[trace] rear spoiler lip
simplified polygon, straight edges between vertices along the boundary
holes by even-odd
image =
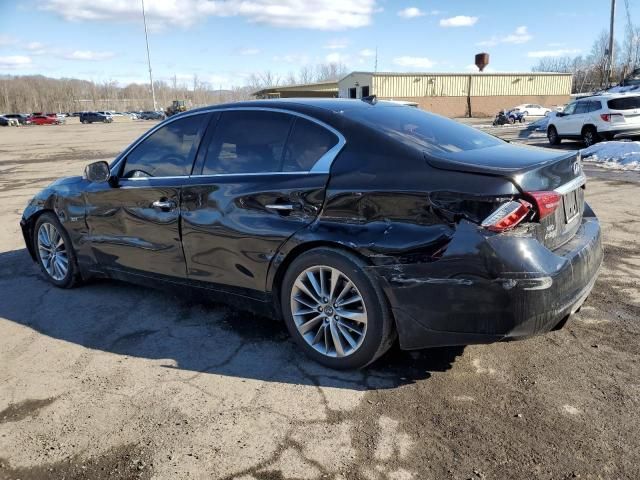
[[[547,164],[567,159],[579,155],[580,151],[569,151],[566,155],[562,155],[551,157],[541,162],[533,163],[524,167],[513,168],[505,167],[491,167],[463,162],[459,162],[450,158],[436,156],[431,153],[423,152],[425,160],[431,167],[441,170],[454,171],[465,173],[469,173],[505,177],[514,177],[529,170],[541,167]]]

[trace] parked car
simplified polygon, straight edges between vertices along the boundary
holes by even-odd
[[[522,104],[512,108],[511,110],[517,110],[523,113],[525,117],[528,116],[544,116],[548,114],[551,110],[540,105],[536,104]]]
[[[56,116],[42,115],[32,115],[31,118],[31,123],[37,125],[47,125],[60,124],[64,123],[64,119],[60,119]]]
[[[526,337],[561,327],[591,291],[602,259],[599,221],[584,200],[585,176],[581,168],[580,153],[518,146],[441,116],[383,101],[375,103],[344,99],[299,99],[244,102],[195,109],[156,125],[109,163],[101,161],[86,166],[84,177],[63,178],[44,189],[28,203],[20,223],[28,250],[52,285],[67,288],[93,276],[123,279],[154,285],[188,285],[233,305],[283,318],[296,343],[312,358],[332,368],[359,368],[382,356],[397,337],[403,349],[490,342]]]
[[[8,118],[7,116],[1,115],[0,116],[0,126],[18,126],[19,124],[18,120],[14,118]]]
[[[547,128],[547,136],[550,144],[557,145],[564,139],[582,140],[585,145],[589,146],[603,139],[607,140],[622,137],[640,136],[640,95],[632,95],[624,93],[618,94],[608,94],[585,97],[573,102],[569,103],[563,112],[557,112],[554,117],[550,118]]]
[[[140,113],[139,118],[145,120],[162,120],[166,119],[166,115],[164,112],[156,111],[144,111]]]
[[[113,122],[113,118],[109,115],[107,115],[101,112],[84,112],[80,114],[80,122],[84,124],[88,124],[96,122],[105,123],[109,123]]]
[[[31,122],[31,118],[29,115],[25,114],[5,114],[4,117],[17,120],[20,125],[29,125]]]

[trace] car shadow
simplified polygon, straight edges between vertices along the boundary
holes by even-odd
[[[392,388],[429,378],[433,372],[441,372],[450,369],[465,347],[439,348],[413,352],[401,351],[397,346],[368,368],[360,371],[337,371],[325,368],[309,359],[291,340],[283,323],[210,302],[205,298],[184,295],[182,291],[171,292],[146,288],[114,281],[93,281],[72,290],[59,289],[48,283],[25,249],[0,253],[0,325],[6,321],[15,322],[50,337],[118,355],[160,360],[163,368],[180,369],[212,374],[255,379],[259,380],[362,390]]]

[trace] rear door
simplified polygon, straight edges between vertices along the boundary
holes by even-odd
[[[238,108],[222,111],[215,120],[215,128],[210,128],[196,163],[196,170],[184,188],[181,206],[183,243],[189,278],[254,294],[265,289],[267,271],[280,246],[295,232],[314,221],[322,207],[331,163],[344,144],[344,138],[335,130],[310,118],[271,109]]]
[[[186,270],[180,235],[180,205],[182,185],[191,173],[196,152],[210,114],[196,114],[173,120],[161,126],[127,152],[113,172],[117,177],[117,183],[107,183],[91,184],[86,191],[88,238],[95,259],[107,269],[150,273],[185,278]]]

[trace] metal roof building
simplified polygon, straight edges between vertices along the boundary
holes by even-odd
[[[338,96],[338,81],[325,81],[306,84],[299,84],[265,88],[255,92],[252,95],[259,99],[280,98],[310,97],[313,98],[332,98]]]
[[[520,73],[404,73],[390,72],[353,72],[338,81],[339,96],[345,98],[360,98],[370,95],[375,95],[379,98],[411,101],[417,103],[421,108],[451,117],[474,116],[491,116],[501,109],[524,103],[533,103],[547,106],[558,105],[568,102],[573,80],[571,74],[526,72]]]

